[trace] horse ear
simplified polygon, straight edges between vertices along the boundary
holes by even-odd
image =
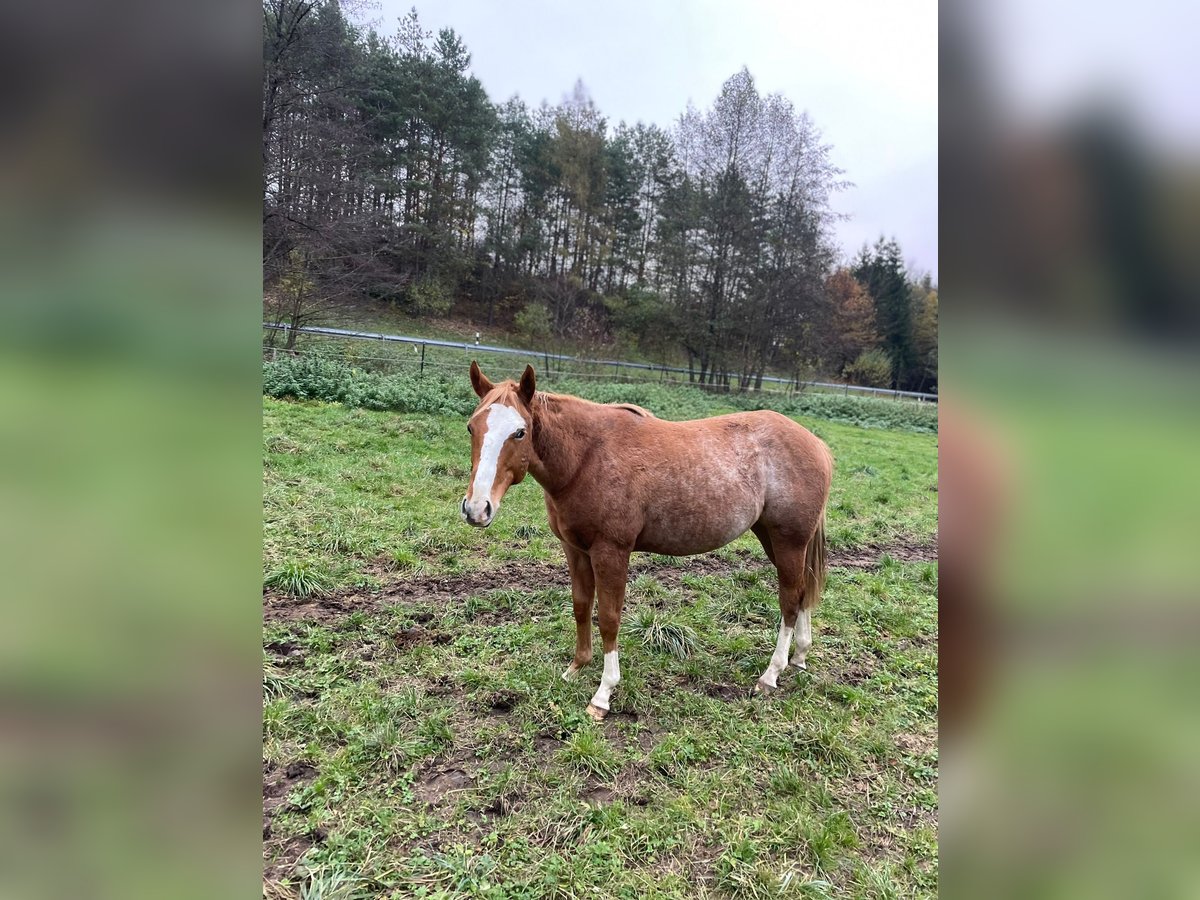
[[[521,378],[518,389],[519,395],[527,405],[531,404],[536,388],[534,367],[527,365]]]
[[[476,394],[481,398],[485,397],[492,390],[494,385],[482,372],[476,360],[472,360],[470,370],[470,377],[473,388]]]

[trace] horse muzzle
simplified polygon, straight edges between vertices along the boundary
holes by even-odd
[[[481,503],[470,501],[464,496],[460,510],[464,521],[473,526],[483,528],[489,526],[493,520],[495,511],[489,499]]]

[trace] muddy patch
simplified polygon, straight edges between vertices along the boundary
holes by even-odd
[[[851,550],[842,550],[830,551],[827,557],[828,566],[855,569],[873,569],[879,566],[884,556],[903,563],[938,562],[938,546],[936,540],[929,542],[904,540],[884,545],[874,544]]]
[[[611,730],[615,728],[627,726],[637,723],[639,720],[639,716],[636,712],[630,711],[611,710],[603,721],[605,730]]]
[[[283,666],[290,665],[303,660],[304,652],[298,645],[290,641],[278,641],[264,644],[264,649],[275,657],[275,664]]]
[[[397,582],[387,586],[382,593],[382,598],[391,603],[411,599],[436,602],[459,601],[466,597],[502,590],[530,590],[558,586],[569,588],[570,582],[565,562],[518,562],[505,564],[495,568],[459,574],[427,577]]]
[[[543,734],[534,738],[533,745],[533,750],[537,753],[543,755],[551,755],[557,752],[562,746],[562,742],[555,737]]]
[[[337,621],[356,611],[374,611],[381,606],[410,605],[415,601],[431,604],[439,604],[500,590],[528,591],[554,587],[569,588],[570,584],[565,562],[539,562],[521,561],[473,572],[393,581],[378,592],[367,594],[345,591],[318,598],[294,598],[271,591],[264,592],[264,619],[268,622],[308,621],[323,624]],[[732,559],[709,553],[672,562],[636,554],[629,570],[630,580],[645,574],[651,575],[666,589],[682,587],[685,576],[733,577],[756,569],[773,576],[774,570],[764,559],[747,551],[739,551]],[[831,550],[827,556],[830,568],[874,569],[885,555],[902,562],[937,562],[937,542],[902,540],[884,545],[873,545],[852,550]],[[432,620],[432,613],[423,610],[416,623],[423,625]]]
[[[373,611],[376,607],[375,602],[366,596],[349,592],[314,598],[295,598],[273,591],[265,591],[264,596],[264,621],[268,623],[311,622],[318,624],[337,624],[356,611]]]
[[[300,859],[314,846],[314,841],[305,837],[293,837],[279,845],[264,850],[265,854],[269,853],[270,862],[264,865],[263,876],[265,882],[277,882],[291,875]]]
[[[483,700],[483,706],[488,716],[501,717],[507,716],[517,705],[521,698],[516,692],[509,690],[503,690],[487,695]]]
[[[853,686],[858,687],[871,679],[875,675],[879,665],[879,661],[875,656],[865,655],[848,660],[844,666],[830,668],[826,671],[824,680],[828,680],[832,684]]]
[[[426,628],[419,624],[410,628],[401,630],[394,635],[394,642],[398,649],[405,650],[425,644],[433,644],[438,645],[450,643],[453,639],[451,635],[435,630]]]
[[[596,806],[608,805],[613,801],[616,796],[616,792],[610,788],[604,785],[595,783],[589,783],[580,794],[580,799],[589,805]]]
[[[479,812],[492,819],[505,817],[511,815],[516,809],[523,797],[518,792],[511,792],[497,797],[488,804],[480,809]]]
[[[750,696],[750,688],[727,683],[707,682],[700,686],[700,692],[710,697],[726,702],[731,702],[745,699]]]
[[[282,767],[264,765],[263,778],[263,795],[264,817],[271,815],[286,803],[289,795],[293,792],[310,784],[317,776],[317,768],[306,762],[294,762]]]
[[[452,768],[427,777],[414,786],[414,793],[417,798],[431,805],[440,805],[446,802],[452,802],[451,795],[455,794],[472,787],[474,783],[474,778],[463,769]]]
[[[263,763],[263,808],[264,878],[269,881],[278,881],[291,873],[302,856],[316,843],[324,839],[325,833],[319,830],[308,835],[292,836],[282,840],[275,840],[273,820],[278,811],[291,809],[289,797],[296,791],[312,783],[318,775],[316,768],[307,762],[294,762],[284,766],[276,766]]]
[[[936,734],[917,734],[906,732],[899,732],[895,738],[895,746],[901,753],[912,756],[927,756],[936,751],[938,744]]]

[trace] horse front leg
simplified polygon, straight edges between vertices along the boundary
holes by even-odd
[[[572,587],[573,612],[576,625],[576,645],[574,659],[562,675],[563,680],[573,680],[579,670],[590,662],[593,654],[592,645],[592,613],[596,585],[590,558],[587,554],[564,543],[563,545],[571,577]]]
[[[628,550],[607,546],[592,546],[590,553],[599,603],[599,623],[604,654],[604,669],[600,684],[587,708],[588,713],[597,721],[602,720],[609,711],[612,693],[621,679],[617,644],[617,639],[625,596],[628,566],[630,554]]]

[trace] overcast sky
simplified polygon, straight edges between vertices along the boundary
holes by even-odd
[[[590,3],[555,0],[439,0],[416,6],[425,28],[454,27],[472,52],[472,69],[496,103],[518,93],[528,104],[558,103],[581,77],[599,109],[611,122],[644,120],[669,128],[689,102],[706,109],[718,94],[721,84],[744,64],[755,77],[760,93],[780,92],[809,114],[833,148],[833,160],[856,186],[835,197],[835,209],[851,217],[836,228],[846,256],[881,234],[897,237],[911,266],[938,275],[937,209],[937,0],[825,0],[821,3],[756,0],[612,0]],[[394,32],[397,19],[413,5],[412,0],[383,0],[371,15],[381,32]]]

